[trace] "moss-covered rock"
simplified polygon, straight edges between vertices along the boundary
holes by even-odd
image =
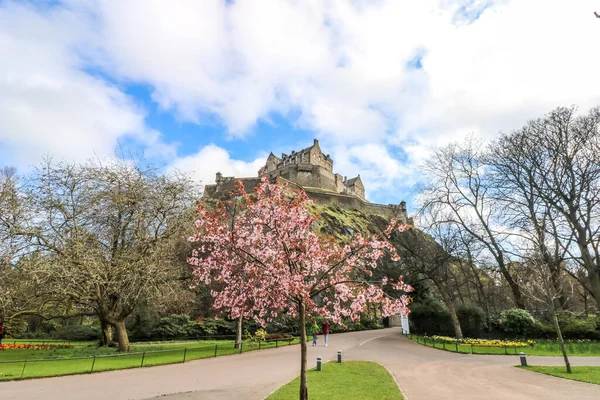
[[[315,204],[310,207],[310,211],[319,217],[319,219],[315,227],[315,231],[322,235],[333,237],[341,243],[347,243],[357,233],[364,235],[369,232],[375,233],[385,228],[391,219],[378,215],[368,215],[361,211],[344,209],[336,205],[327,205]]]

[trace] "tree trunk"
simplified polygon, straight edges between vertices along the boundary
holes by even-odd
[[[515,306],[520,309],[525,309],[525,302],[523,297],[519,286],[510,274],[508,270],[503,263],[499,266],[502,274],[505,278],[511,290],[515,302]]]
[[[561,278],[561,267],[560,262],[555,262],[555,260],[550,257],[546,257],[546,262],[549,267],[551,274],[552,284],[552,288],[555,293],[559,294],[558,301],[558,309],[565,309],[566,304],[566,300],[567,300],[563,294]]]
[[[473,262],[470,250],[467,251],[468,256],[468,260],[469,266],[472,272],[475,279],[474,279],[479,306],[480,304],[484,310],[486,319],[486,329],[491,332],[492,328],[490,322],[490,308],[488,296],[485,295],[485,290],[477,270]]]
[[[573,206],[569,205],[571,212],[566,215],[575,231],[576,232],[577,242],[583,264],[588,273],[588,277],[590,285],[589,291],[591,295],[595,300],[597,309],[600,310],[600,265],[597,265],[594,258],[590,252],[587,244],[588,242],[588,238],[586,229],[587,227],[582,227],[579,222],[577,215]]]
[[[558,318],[554,309],[552,311],[555,328],[560,345],[564,360],[567,372],[567,373],[571,374],[572,373],[570,363],[568,358],[564,341],[559,323]]]
[[[448,301],[447,304],[448,309],[451,321],[452,324],[455,332],[455,335],[456,339],[463,339],[463,335],[459,320],[457,316],[456,311],[454,304],[450,301]]]
[[[103,347],[107,347],[112,342],[113,334],[112,326],[107,322],[105,321],[101,321],[101,331],[102,329],[101,346]]]
[[[462,331],[458,317],[457,317],[455,305],[451,297],[446,291],[442,284],[436,280],[432,279],[442,298],[448,309],[449,314],[455,333],[455,337],[458,339],[463,339]]]
[[[596,307],[599,311],[600,309],[600,267],[594,266],[595,267],[588,271],[589,278],[590,284],[590,289],[591,289],[590,293],[594,298],[596,302]]]
[[[243,317],[244,316],[240,315],[237,320],[236,327],[236,338],[234,347],[236,348],[240,348],[241,347],[242,339]]]
[[[306,329],[306,314],[305,305],[301,302],[299,305],[299,315],[300,319],[299,324],[300,333],[301,355],[301,363],[300,386],[300,390],[299,395],[300,400],[308,400],[307,377],[307,352]]]
[[[125,325],[124,321],[118,321],[114,324],[116,331],[118,343],[118,348],[119,352],[128,352],[130,349],[128,335]]]

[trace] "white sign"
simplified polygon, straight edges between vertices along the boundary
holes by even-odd
[[[402,316],[401,319],[401,324],[403,332],[403,334],[410,334],[409,323],[408,317],[406,316]]]

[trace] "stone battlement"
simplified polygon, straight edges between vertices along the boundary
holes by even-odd
[[[271,153],[267,159],[266,163],[259,173],[259,176],[268,176],[271,178],[281,177],[304,187],[314,187],[329,190],[336,193],[352,195],[365,200],[365,189],[359,174],[357,177],[349,179],[333,172],[333,161],[329,154],[324,154],[321,150],[318,140],[315,139],[312,146],[301,150],[297,152],[293,150],[290,155],[284,154],[278,157]]]

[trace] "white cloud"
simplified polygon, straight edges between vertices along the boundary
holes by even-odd
[[[595,74],[600,67],[600,61],[592,45],[600,34],[600,26],[591,13],[595,2],[588,0],[570,4],[537,0],[451,0],[352,2],[237,1],[230,4],[216,1],[180,2],[177,7],[163,2],[101,2],[101,32],[107,66],[125,78],[151,84],[155,89],[155,97],[164,108],[175,110],[181,118],[199,121],[209,112],[224,120],[233,138],[250,132],[257,121],[274,112],[285,114],[293,109],[302,113],[299,123],[338,143],[398,143],[412,138],[409,148],[422,153],[417,144],[459,137],[471,132],[493,135],[500,129],[509,129],[558,105],[577,103],[585,107],[598,102],[600,90]],[[406,66],[421,54],[423,70],[414,70]],[[426,132],[429,139],[414,138],[414,132]]]
[[[390,151],[384,144],[363,144],[346,147],[347,146],[340,146],[334,150],[333,157],[335,161],[335,168],[339,171],[345,171],[350,178],[359,174],[365,186],[367,199],[376,202],[383,197],[379,192],[383,190],[388,195],[394,195],[399,196],[402,194],[393,189],[393,185],[395,181],[401,181],[408,184],[407,170],[397,158]],[[396,203],[403,199],[398,198]]]
[[[170,168],[189,173],[194,179],[203,184],[215,183],[215,173],[220,172],[225,176],[246,177],[257,176],[258,170],[263,167],[266,161],[266,156],[261,156],[250,162],[232,159],[226,150],[213,144],[209,144],[201,149],[195,154],[179,158],[172,163]]]
[[[7,2],[0,6],[0,54],[4,55],[0,64],[0,146],[0,159],[2,164],[9,164],[25,169],[45,155],[77,160],[81,160],[95,156],[104,156],[113,152],[119,139],[129,137],[147,146],[150,153],[172,156],[173,152],[170,147],[161,142],[160,134],[146,127],[144,123],[145,113],[116,87],[83,71],[84,65],[76,49],[91,40],[86,27],[86,20],[78,13],[61,8],[49,10],[42,15],[35,7]]]
[[[489,136],[494,135],[499,131],[517,128],[526,120],[540,115],[559,105],[577,104],[584,108],[598,104],[600,100],[600,82],[593,77],[600,68],[600,56],[590,48],[600,36],[600,26],[592,13],[596,1],[582,1],[571,4],[532,0],[512,1],[486,9],[477,21],[467,26],[447,26],[429,45],[429,50],[423,60],[423,67],[429,78],[429,91],[423,107],[411,123],[415,126],[442,133],[463,135],[469,130]]]
[[[166,111],[175,113],[180,120],[204,123],[208,116],[220,119],[226,127],[226,133],[233,141],[252,133],[257,121],[270,119],[271,113],[299,116],[293,124],[314,131],[336,158],[336,168],[349,175],[359,171],[369,182],[368,190],[388,190],[411,180],[415,164],[427,158],[429,146],[458,139],[470,133],[492,138],[500,130],[509,130],[560,105],[578,104],[583,110],[600,102],[600,57],[595,49],[600,33],[600,24],[592,13],[599,3],[591,0],[568,2],[537,0],[422,0],[417,2],[382,0],[369,2],[344,0],[320,1],[216,0],[167,2],[159,0],[68,0],[67,10],[41,13],[8,4],[0,13],[0,53],[15,52],[8,64],[0,64],[0,130],[0,143],[21,151],[106,151],[127,132],[154,149],[173,156],[174,149],[163,144],[159,134],[144,127],[144,114],[117,88],[82,71],[85,66],[100,68],[120,84],[139,83],[150,86],[154,100]],[[175,162],[201,166],[193,160],[215,156],[236,175],[242,175],[253,162],[238,164],[209,145],[197,154]],[[65,140],[47,135],[27,136],[31,132],[44,132],[50,127]],[[399,156],[390,145],[403,147],[404,152]],[[212,179],[213,170],[204,179]]]

